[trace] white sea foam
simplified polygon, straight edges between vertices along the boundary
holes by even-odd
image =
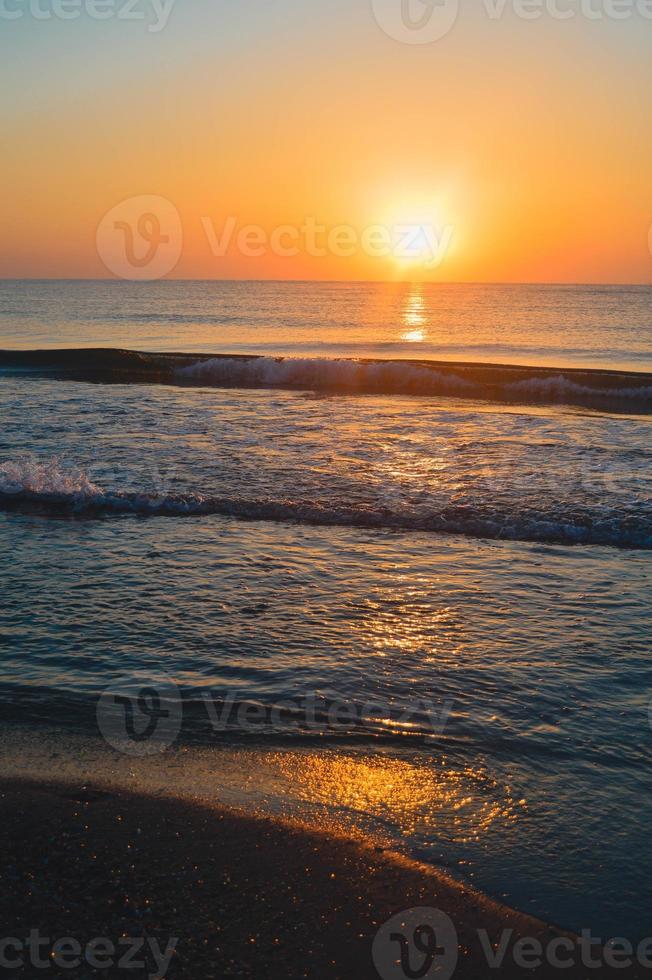
[[[0,509],[36,508],[38,512],[68,513],[92,517],[105,514],[169,517],[204,517],[213,515],[253,521],[266,521],[349,527],[457,534],[481,538],[599,545],[652,549],[650,524],[644,513],[634,520],[624,521],[617,510],[606,512],[598,519],[594,515],[519,508],[507,511],[489,500],[475,507],[450,506],[423,512],[358,504],[346,505],[307,499],[281,499],[206,495],[199,493],[171,495],[103,490],[80,469],[66,466],[57,459],[42,460],[22,458],[0,465]]]
[[[202,361],[176,370],[177,380],[198,384],[259,387],[282,387],[316,389],[341,389],[384,393],[473,395],[476,387],[473,383],[452,373],[443,373],[435,369],[400,361],[370,362],[341,359],[313,358],[282,358],[261,357],[252,359],[218,358]]]
[[[595,386],[579,383],[574,378],[563,374],[538,376],[532,373],[513,381],[499,379],[500,368],[477,364],[472,367],[478,374],[477,378],[464,377],[451,365],[451,369],[417,364],[405,361],[359,361],[351,359],[254,357],[248,358],[219,357],[204,360],[175,369],[175,379],[182,384],[231,387],[280,388],[415,395],[441,395],[529,403],[551,403],[611,405],[622,402],[644,407],[652,403],[652,386]],[[531,372],[535,369],[512,369]]]
[[[598,388],[580,384],[563,375],[550,377],[537,377],[527,378],[505,384],[504,389],[506,394],[510,393],[524,398],[560,402],[568,401],[572,403],[578,396],[584,400],[636,401],[641,402],[652,401],[652,386],[626,387],[612,387]]]
[[[48,497],[58,497],[83,500],[91,500],[102,496],[103,490],[91,481],[84,471],[76,467],[68,466],[55,457],[43,460],[30,456],[26,456],[0,464],[0,493],[11,496],[26,494]]]

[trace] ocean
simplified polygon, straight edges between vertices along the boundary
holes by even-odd
[[[111,742],[97,699],[129,678],[145,678],[158,706],[181,705],[171,779],[182,779],[184,752],[228,752],[224,791],[237,802],[291,814],[339,815],[510,904],[563,926],[637,938],[650,932],[644,897],[652,870],[648,828],[652,816],[650,620],[652,593],[652,287],[170,282],[153,283],[0,281],[0,524],[2,575],[0,696],[6,747],[33,735]]]

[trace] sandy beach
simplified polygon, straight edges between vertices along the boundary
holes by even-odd
[[[5,779],[0,785],[0,845],[7,858],[3,867],[2,910],[3,936],[24,938],[35,930],[43,940],[40,955],[47,956],[54,941],[73,936],[83,951],[100,936],[126,956],[130,942],[143,944],[134,959],[133,976],[157,976],[157,962],[151,950],[173,950],[165,976],[210,979],[228,976],[278,978],[378,978],[371,947],[379,928],[397,913],[417,906],[441,909],[453,920],[459,941],[459,958],[455,978],[549,976],[559,973],[548,965],[527,972],[508,961],[499,969],[489,969],[476,930],[483,929],[496,944],[503,929],[512,930],[510,945],[523,936],[545,944],[565,934],[497,904],[436,871],[382,849],[270,819],[248,819],[217,807],[85,786]],[[124,976],[118,968],[93,969],[83,962],[80,968],[60,970],[59,976]],[[24,970],[8,970],[8,976],[40,976],[44,970],[28,963]],[[591,976],[635,976],[627,970],[590,971]],[[564,971],[565,976],[580,977],[588,974],[582,968]],[[3,949],[6,956],[29,955],[27,950]]]

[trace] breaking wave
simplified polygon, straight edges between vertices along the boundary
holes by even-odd
[[[244,355],[174,354],[138,352],[111,348],[82,350],[0,351],[0,370],[52,376],[73,380],[130,383],[160,383],[184,386],[211,386],[231,388],[279,388],[328,392],[444,396],[504,403],[537,404],[551,403],[595,407],[608,411],[652,412],[652,375],[640,372],[590,369],[573,369],[463,362],[339,358],[335,359]]]
[[[211,359],[178,369],[177,376],[180,381],[204,385],[257,387],[305,388],[315,390],[341,390],[409,394],[446,394],[472,397],[478,392],[473,382],[462,377],[432,368],[398,361],[370,362],[341,359],[259,357],[251,360],[224,358]]]
[[[260,357],[252,359],[212,358],[176,369],[179,383],[222,386],[301,388],[314,390],[357,391],[386,394],[443,395],[511,402],[581,404],[629,403],[639,408],[652,407],[652,385],[618,386],[618,376],[595,372],[597,384],[580,383],[570,376],[550,373],[549,369],[541,369],[539,377],[535,368],[521,369],[500,368],[487,365],[433,365],[402,361],[359,361],[347,359],[291,358]],[[591,373],[582,372],[583,379]]]
[[[529,510],[508,512],[490,504],[481,506],[455,505],[419,512],[360,504],[350,506],[307,500],[251,498],[204,495],[197,493],[170,495],[106,490],[91,481],[83,471],[65,466],[56,459],[44,461],[26,458],[0,464],[0,509],[66,516],[97,517],[116,515],[136,515],[156,517],[187,517],[220,516],[252,521],[266,521],[315,525],[442,533],[490,539],[516,540],[573,545],[586,544],[652,550],[652,523],[645,513],[624,517],[615,510],[599,516],[575,511],[571,514]]]

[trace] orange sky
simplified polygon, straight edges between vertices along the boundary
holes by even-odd
[[[475,281],[649,282],[652,278],[648,233],[652,218],[652,130],[649,124],[652,22],[520,20],[512,14],[493,22],[480,7],[462,11],[452,32],[432,44],[410,45],[387,36],[379,27],[368,2],[322,4],[318,14],[291,0],[251,0],[245,16],[233,3],[217,0],[208,10],[196,0],[178,0],[166,27],[150,34],[143,23],[88,20],[35,22],[28,17],[2,24],[2,57],[12,90],[3,89],[0,277],[110,277],[95,245],[102,216],[122,201],[143,195],[165,197],[177,211],[184,229],[179,260],[169,274],[176,278],[408,279]],[[396,227],[413,223],[431,226],[447,245],[436,265],[422,249],[408,261],[394,254],[369,255],[359,242],[368,226]],[[299,255],[278,255],[268,245],[254,258],[234,245],[222,256],[212,254],[206,223],[219,233],[230,216],[238,229],[253,224],[270,236],[279,225],[297,227]],[[330,230],[343,225],[359,240],[346,254],[308,255],[300,230],[307,216]]]

